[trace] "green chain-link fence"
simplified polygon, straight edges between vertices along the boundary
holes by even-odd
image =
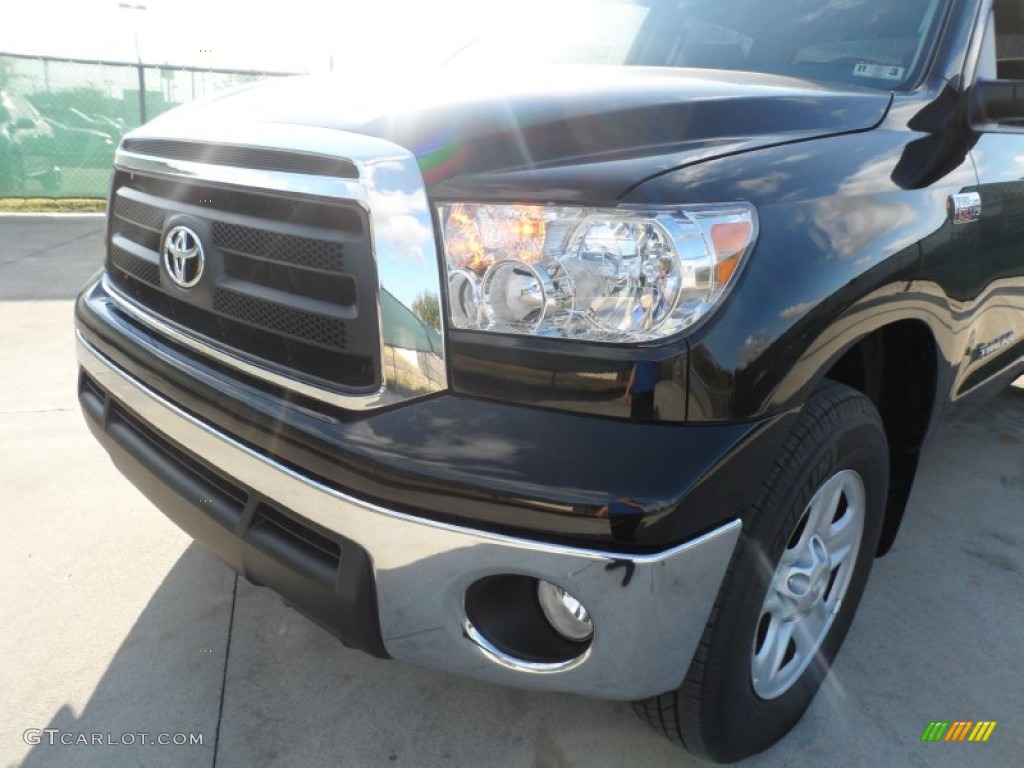
[[[279,73],[125,64],[0,54],[0,197],[46,196],[51,197],[107,197],[113,155],[122,134],[177,105],[227,87],[289,73]]]

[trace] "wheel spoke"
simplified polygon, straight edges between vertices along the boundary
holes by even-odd
[[[805,535],[815,533],[822,537],[826,537],[843,494],[844,484],[841,478],[837,476],[830,479],[818,492],[812,501],[810,514]]]
[[[754,678],[763,684],[768,684],[777,676],[793,634],[794,623],[783,621],[773,615],[770,622],[761,651],[754,658]]]
[[[768,667],[772,676],[777,676],[781,669],[791,641],[796,624],[791,622],[787,622],[781,624],[769,656],[770,661]]]
[[[863,525],[859,511],[852,515],[853,509],[841,520],[830,528],[828,535],[824,540],[827,547],[832,565],[838,565],[850,559],[852,554],[856,552],[859,546]]]

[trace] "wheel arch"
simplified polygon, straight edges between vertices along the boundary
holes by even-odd
[[[823,370],[820,378],[837,381],[861,392],[873,402],[882,418],[890,448],[890,485],[885,518],[877,555],[884,555],[893,545],[902,520],[916,473],[921,452],[929,433],[939,401],[940,349],[932,330],[923,319],[903,319],[879,327],[852,342]]]

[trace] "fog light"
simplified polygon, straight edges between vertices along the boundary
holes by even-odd
[[[593,625],[586,609],[575,597],[562,588],[545,581],[539,581],[537,589],[538,600],[546,618],[553,628],[566,638],[575,642],[587,641],[593,634]]]

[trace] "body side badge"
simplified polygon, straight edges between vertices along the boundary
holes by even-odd
[[[947,207],[951,221],[955,224],[963,224],[976,221],[980,218],[982,207],[980,194],[974,192],[950,195],[947,202]]]

